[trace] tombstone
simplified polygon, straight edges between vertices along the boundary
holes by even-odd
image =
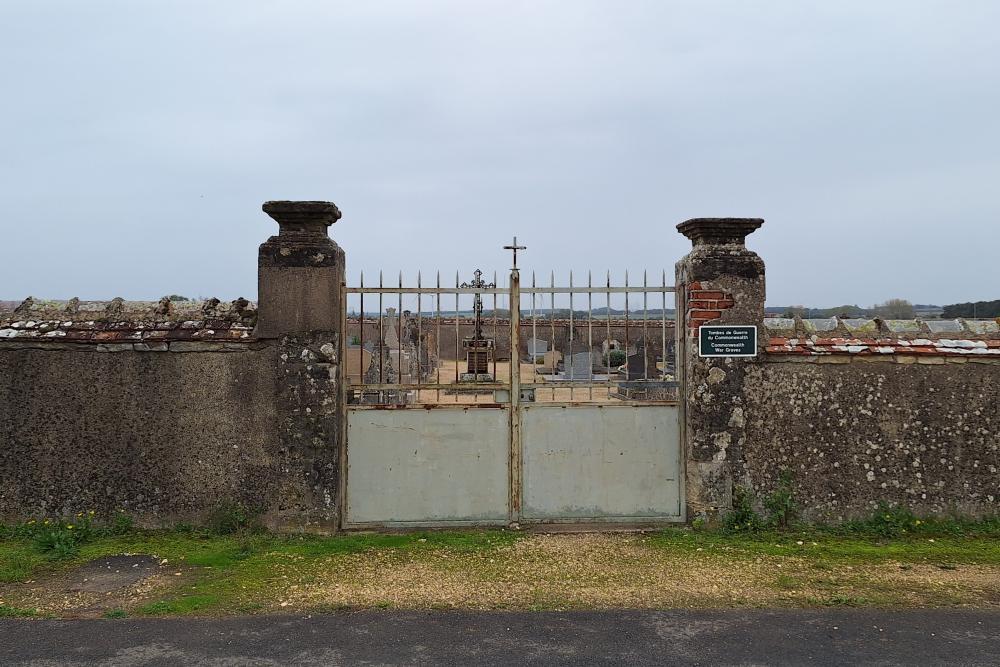
[[[554,374],[563,358],[562,353],[557,350],[551,350],[543,354],[543,363],[539,371],[545,374]]]
[[[564,378],[574,380],[591,380],[593,377],[593,354],[589,351],[585,351],[569,355],[564,362]]]
[[[528,340],[527,347],[527,357],[532,363],[536,363],[540,357],[543,358],[548,351],[548,341],[541,339],[532,338]]]
[[[398,349],[400,346],[399,338],[397,332],[398,323],[395,313],[395,308],[390,307],[386,309],[387,313],[382,323],[383,329],[383,339],[387,348],[392,349]]]
[[[358,345],[349,345],[345,351],[346,373],[348,384],[361,384],[365,373],[371,366],[372,354],[370,350]]]
[[[655,356],[646,346],[643,340],[640,339],[635,345],[635,352],[627,357],[626,364],[626,380],[656,379],[659,375],[659,372],[657,368]]]

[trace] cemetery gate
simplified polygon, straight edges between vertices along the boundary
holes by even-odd
[[[402,275],[390,285],[380,275],[377,283],[345,288],[346,330],[343,353],[347,414],[342,461],[341,503],[344,528],[391,528],[548,523],[641,524],[683,521],[683,480],[675,364],[674,291],[661,273],[658,281],[613,285],[609,273],[596,285],[589,274],[585,284],[557,285],[553,274],[542,286],[532,274],[529,285],[521,286],[516,264],[503,287],[478,272],[456,277],[454,286],[442,286],[440,274],[427,286],[418,274],[416,285],[404,286]]]

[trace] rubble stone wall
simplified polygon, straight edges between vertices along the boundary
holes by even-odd
[[[836,521],[868,514],[881,502],[907,507],[921,514],[995,515],[1000,509],[1000,360],[933,357],[899,363],[890,358],[852,358],[848,355],[814,358],[813,362],[789,361],[788,357],[770,354],[745,369],[742,394],[745,423],[742,452],[746,483],[760,499],[773,491],[783,470],[790,473],[797,502],[808,519]]]
[[[215,509],[226,504],[268,507],[284,485],[275,464],[280,457],[275,395],[277,365],[275,346],[242,345],[223,352],[188,341],[181,352],[139,352],[117,348],[100,352],[97,345],[7,344],[0,347],[0,519],[11,520],[49,516],[69,516],[91,510],[104,514],[122,509],[148,525],[205,519]]]

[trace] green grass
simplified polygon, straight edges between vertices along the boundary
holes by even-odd
[[[26,609],[10,606],[0,604],[0,618],[26,618],[38,616],[37,610],[31,609]]]
[[[43,554],[38,552],[32,544],[23,540],[7,539],[0,541],[0,583],[8,583],[26,580],[41,567],[48,563],[49,559]]]
[[[648,543],[655,548],[672,551],[692,552],[729,558],[751,558],[757,556],[785,556],[809,559],[818,569],[833,564],[900,562],[907,563],[947,563],[1000,565],[1000,536],[986,533],[967,535],[944,534],[930,537],[926,534],[889,538],[838,534],[817,529],[782,532],[767,532],[728,534],[717,532],[701,532],[682,529],[669,529],[648,537]]]

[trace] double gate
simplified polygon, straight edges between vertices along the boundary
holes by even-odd
[[[600,286],[588,276],[586,285],[557,286],[551,274],[548,285],[521,286],[519,269],[513,268],[506,286],[484,280],[478,270],[464,283],[457,274],[454,287],[442,287],[440,276],[428,287],[418,277],[415,286],[387,285],[380,274],[377,285],[345,287],[347,333],[343,352],[347,413],[341,498],[344,528],[391,528],[546,523],[643,524],[683,521],[683,491],[675,371],[674,292],[662,273],[659,285],[651,285],[644,274],[641,285],[613,285],[609,274]]]

